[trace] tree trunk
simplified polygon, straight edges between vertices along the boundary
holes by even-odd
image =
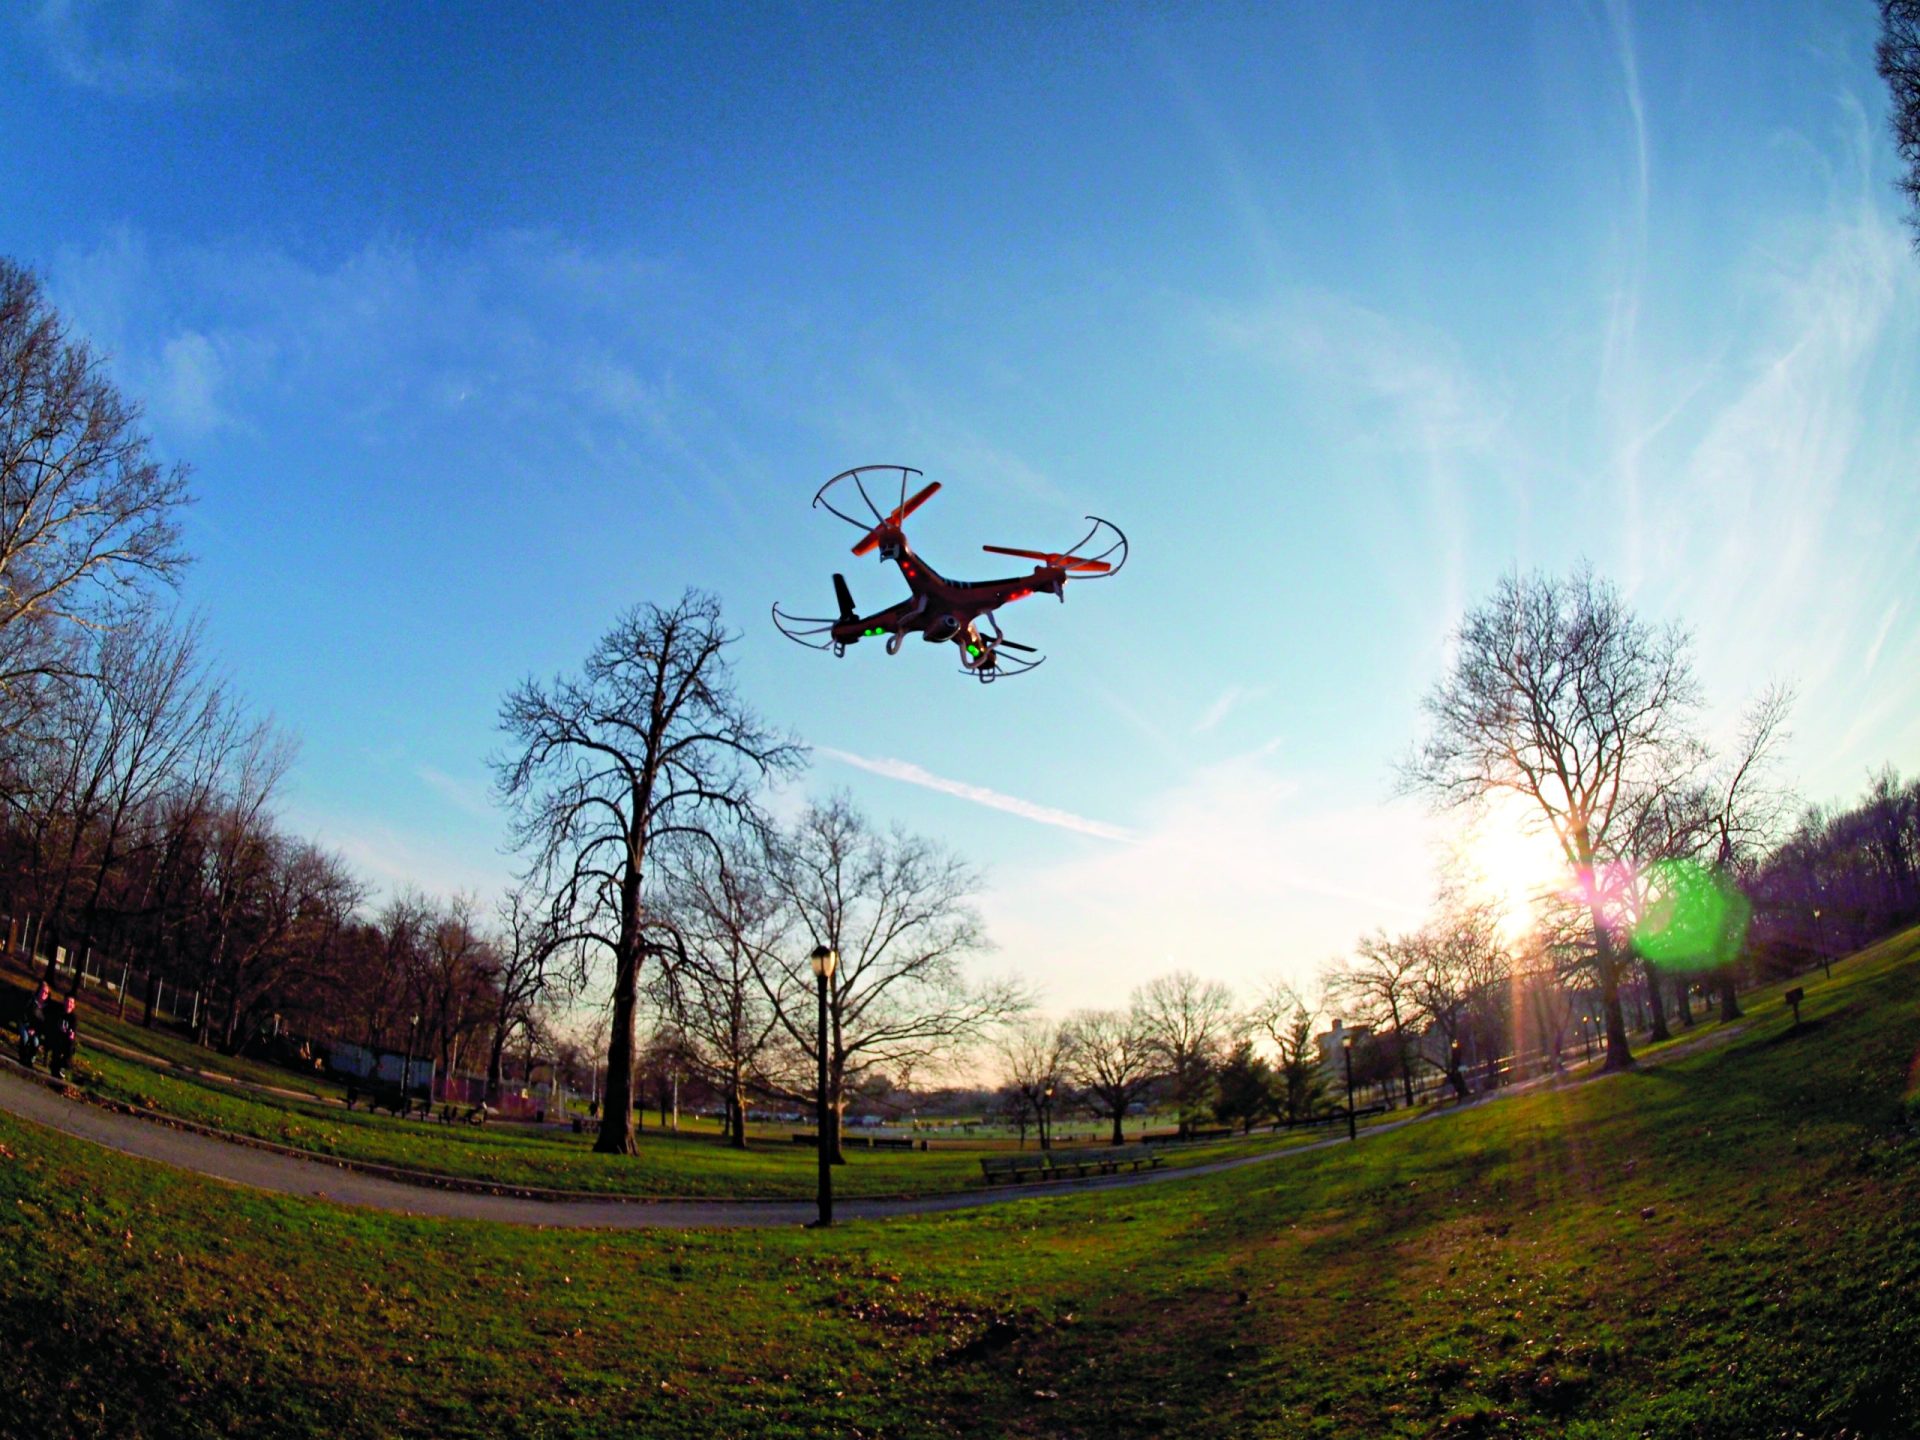
[[[1743,1013],[1737,1002],[1732,966],[1723,966],[1717,973],[1716,978],[1720,1003],[1720,1019],[1724,1024],[1741,1018]]]
[[[1691,1029],[1696,1022],[1691,1007],[1691,976],[1677,976],[1673,981],[1677,1013],[1683,1026]]]
[[[630,1155],[635,1153],[634,1124],[634,1091],[636,1047],[635,1018],[639,952],[638,933],[639,876],[631,869],[623,880],[621,944],[615,958],[615,975],[603,1107],[600,1126],[594,1146],[595,1153]]]
[[[1112,1132],[1111,1143],[1116,1146],[1124,1144],[1123,1123],[1123,1106],[1116,1106],[1113,1111],[1112,1118]]]
[[[1643,960],[1642,964],[1646,981],[1646,987],[1651,1018],[1650,1041],[1661,1042],[1671,1038],[1666,1019],[1664,1002],[1660,992],[1660,976],[1651,961]]]
[[[1594,906],[1594,968],[1599,971],[1599,1005],[1607,1017],[1607,1055],[1599,1069],[1629,1069],[1634,1063],[1634,1054],[1626,1042],[1626,1018],[1620,1014],[1620,963],[1613,955],[1613,935],[1608,935],[1606,918],[1599,913],[1599,906]]]
[[[743,1150],[747,1148],[744,1131],[745,1109],[744,1091],[737,1078],[728,1099],[728,1121],[731,1133],[728,1137],[728,1145],[734,1149]]]

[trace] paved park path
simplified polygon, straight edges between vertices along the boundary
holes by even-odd
[[[554,1200],[440,1189],[363,1173],[327,1162],[259,1149],[101,1108],[5,1069],[0,1069],[0,1108],[19,1118],[138,1158],[263,1191],[431,1218],[480,1220],[556,1228],[655,1229],[768,1227],[805,1224],[816,1215],[813,1200],[599,1198]],[[1102,1176],[914,1197],[837,1199],[836,1220],[877,1219],[964,1209],[1033,1198],[1165,1184],[1251,1166],[1276,1163],[1303,1154],[1351,1143],[1338,1136],[1261,1154],[1136,1174]],[[1368,1137],[1457,1112],[1457,1108],[1372,1124],[1361,1133]],[[1661,1053],[1653,1064],[1731,1037],[1740,1027],[1735,1026]],[[1500,1099],[1501,1091],[1472,1105]]]

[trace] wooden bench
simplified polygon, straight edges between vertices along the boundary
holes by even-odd
[[[1046,1156],[1050,1175],[1115,1174],[1123,1168],[1135,1173],[1143,1166],[1157,1168],[1165,1164],[1164,1156],[1153,1152],[1142,1146],[1123,1146],[1081,1150],[1049,1151]]]
[[[980,1163],[985,1180],[989,1183],[1019,1183],[1028,1178],[1039,1178],[1047,1172],[1045,1155],[1021,1153],[1016,1155],[982,1156]]]
[[[443,1124],[450,1124],[457,1120],[462,1120],[471,1125],[484,1125],[488,1117],[488,1109],[484,1103],[473,1105],[462,1112],[461,1107],[448,1103],[441,1106],[438,1117]]]

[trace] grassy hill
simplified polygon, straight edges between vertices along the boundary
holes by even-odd
[[[43,1435],[1001,1435],[1878,1437],[1920,1435],[1920,932],[1910,932],[1812,980],[1799,1034],[1775,996],[1753,998],[1750,1023],[1727,1042],[1634,1074],[1517,1097],[1329,1151],[1179,1184],[836,1230],[615,1236],[425,1222],[239,1193],[0,1119],[0,1433]]]

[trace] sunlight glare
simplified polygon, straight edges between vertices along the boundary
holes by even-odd
[[[1453,866],[1469,901],[1491,905],[1500,916],[1500,934],[1507,942],[1517,941],[1534,927],[1540,900],[1569,886],[1568,869],[1555,841],[1519,802],[1492,805],[1454,840]]]

